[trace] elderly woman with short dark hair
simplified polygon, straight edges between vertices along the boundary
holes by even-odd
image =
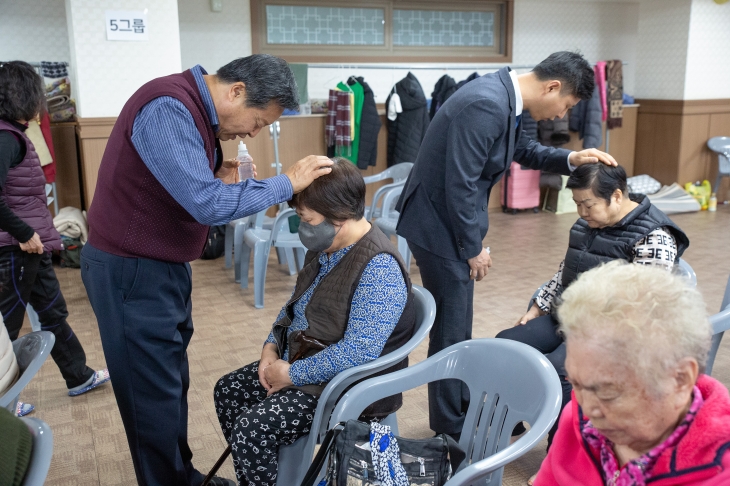
[[[282,309],[264,346],[260,359],[221,378],[215,387],[216,411],[224,434],[231,446],[239,484],[276,485],[278,447],[291,443],[309,432],[320,393],[328,381],[346,369],[366,363],[403,345],[412,335],[415,323],[411,286],[405,265],[389,239],[376,227],[364,219],[365,185],[359,170],[346,159],[336,158],[330,174],[320,177],[290,201],[300,217],[299,236],[308,250],[292,296]],[[376,402],[363,413],[368,417],[385,417],[400,407],[402,399],[399,395]],[[408,365],[405,360],[387,371],[393,371]]]
[[[528,344],[546,355],[560,376],[563,387],[563,407],[570,400],[571,386],[564,374],[565,347],[562,337],[557,331],[558,322],[555,313],[561,293],[571,285],[580,274],[606,262],[620,260],[638,264],[659,266],[671,270],[690,243],[681,229],[651,203],[646,196],[629,194],[625,170],[620,166],[613,167],[602,164],[587,164],[577,168],[568,179],[567,188],[572,190],[580,218],[571,228],[568,249],[557,273],[540,291],[529,310],[514,327],[500,332],[497,337],[519,341]],[[548,448],[551,444],[557,425],[548,434]]]
[[[730,470],[730,397],[726,388],[716,380],[703,374],[711,342],[711,330],[702,296],[683,279],[654,267],[613,262],[582,274],[562,295],[563,304],[557,309],[567,349],[565,368],[574,389],[572,402],[563,412],[554,442],[537,476],[535,486],[609,485],[674,485],[725,484]]]

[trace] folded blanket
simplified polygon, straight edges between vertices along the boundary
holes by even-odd
[[[72,207],[65,207],[60,209],[58,214],[54,219],[54,225],[58,232],[63,236],[80,239],[82,244],[86,244],[88,236],[88,225],[86,219],[86,215],[79,209]]]

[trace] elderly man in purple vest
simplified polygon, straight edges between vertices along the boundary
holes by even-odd
[[[290,199],[318,177],[330,172],[330,159],[311,156],[297,162],[283,175],[260,181],[252,179],[237,183],[235,164],[223,163],[220,141],[255,135],[280,117],[284,109],[298,108],[297,86],[286,62],[273,56],[255,55],[233,61],[209,76],[200,65],[182,73],[156,79],[142,86],[126,103],[112,131],[101,164],[94,200],[89,211],[90,238],[82,253],[82,277],[99,324],[103,346],[139,485],[201,485],[204,476],[192,466],[192,453],[187,442],[187,395],[189,376],[186,349],[193,333],[191,314],[191,270],[188,262],[201,256],[210,225],[220,225]],[[212,485],[230,485],[233,481],[215,477]]]

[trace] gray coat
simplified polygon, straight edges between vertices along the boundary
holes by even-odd
[[[398,203],[400,216],[396,232],[412,243],[443,258],[455,260],[466,260],[479,254],[489,225],[487,207],[491,189],[501,178],[513,160],[529,168],[569,175],[567,159],[570,151],[545,147],[525,135],[515,124],[515,95],[508,67],[497,72],[485,75],[470,82],[451,96],[437,112],[428,128],[413,168]]]

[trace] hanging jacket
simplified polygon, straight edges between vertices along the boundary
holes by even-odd
[[[432,100],[429,115],[432,120],[439,108],[445,103],[448,98],[456,92],[457,88],[455,80],[448,75],[443,75],[437,82],[432,93]]]
[[[704,402],[684,436],[674,447],[669,447],[660,454],[652,470],[649,484],[655,486],[724,485],[730,468],[730,398],[724,385],[709,376],[701,374],[696,384],[702,395]],[[600,466],[600,459],[589,450],[581,434],[581,424],[586,418],[573,395],[573,400],[567,405],[561,414],[558,431],[534,483],[535,486],[602,486],[606,484]]]
[[[395,120],[388,119],[388,142],[387,163],[389,167],[401,162],[414,162],[416,158],[430,121],[428,111],[426,98],[420,84],[414,75],[410,73],[395,85],[395,89],[400,98],[403,112],[397,115]],[[392,95],[392,91],[385,103],[388,107]]]
[[[475,79],[479,77],[479,74],[476,72],[474,72],[465,79],[457,83],[456,88],[457,90],[461,88],[466,84]]]
[[[538,123],[539,142],[546,146],[558,147],[570,142],[569,125],[569,117],[567,113],[563,118],[556,118],[552,120],[543,120]]]
[[[533,140],[538,140],[538,122],[532,118],[528,110],[523,110],[521,119],[522,129],[529,138]]]
[[[369,85],[365,82],[363,77],[358,77],[353,80],[352,76],[348,82],[351,86],[356,81],[362,86],[364,98],[363,99],[359,130],[359,148],[357,162],[358,168],[363,170],[376,165],[378,137],[382,124],[376,105],[373,92]]]
[[[580,274],[607,262],[619,259],[629,261],[633,254],[636,243],[654,230],[661,227],[667,228],[675,239],[677,247],[676,263],[689,245],[689,241],[685,233],[660,210],[653,206],[646,195],[630,195],[631,199],[640,204],[615,225],[604,228],[590,228],[586,222],[581,217],[570,230],[569,247],[566,254],[562,277],[563,288],[567,288]]]
[[[602,137],[603,131],[601,101],[597,85],[595,86],[591,99],[579,101],[570,112],[569,125],[570,130],[579,133],[579,139],[583,139],[583,149],[598,148],[602,143]]]

